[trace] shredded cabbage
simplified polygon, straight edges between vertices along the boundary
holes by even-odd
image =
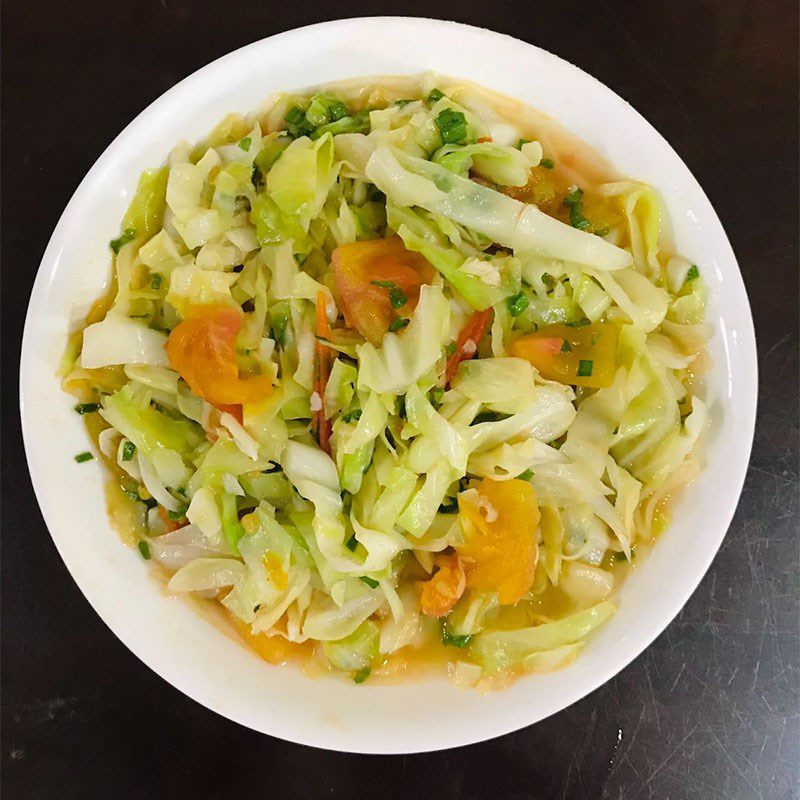
[[[58,374],[92,424],[100,453],[114,472],[112,508],[123,505],[142,554],[165,566],[170,593],[194,593],[221,605],[255,648],[305,652],[359,684],[438,639],[457,685],[484,688],[517,675],[566,667],[612,612],[624,572],[615,567],[664,524],[667,502],[699,469],[698,444],[710,414],[698,381],[709,331],[704,319],[708,290],[698,266],[670,252],[661,237],[662,212],[654,189],[631,180],[601,180],[605,168],[559,163],[558,133],[542,122],[539,139],[522,115],[510,120],[490,95],[430,76],[383,85],[280,96],[259,113],[227,116],[202,143],[177,145],[161,168],[143,173],[112,247],[115,275],[112,292],[70,339]],[[504,606],[510,583],[521,600]]]

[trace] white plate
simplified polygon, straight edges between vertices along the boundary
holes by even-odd
[[[589,75],[545,51],[503,35],[458,24],[423,19],[377,18],[329,22],[273,36],[223,57],[173,87],[135,119],[105,151],[77,189],[55,229],[35,281],[24,334],[20,394],[25,445],[35,490],[50,533],[72,576],[102,619],[140,659],[181,691],[211,709],[250,728],[293,741],[336,750],[376,753],[403,753],[442,749],[484,740],[526,726],[559,711],[603,684],[642,652],[678,613],[708,568],[731,521],[743,483],[753,436],[757,382],[754,332],[747,298],[736,260],[718,218],[696,180],[664,139],[628,104]],[[201,138],[227,112],[255,109],[271,92],[360,76],[420,73],[427,70],[472,80],[543,110],[604,155],[620,171],[655,185],[665,200],[678,251],[700,265],[710,288],[709,320],[715,329],[709,351],[714,362],[708,380],[712,427],[705,447],[706,468],[679,503],[671,528],[623,587],[619,612],[591,641],[574,665],[557,673],[523,679],[507,690],[485,696],[451,686],[444,678],[390,687],[304,677],[298,669],[271,667],[195,613],[187,603],[167,598],[158,589],[137,553],[123,546],[106,519],[102,469],[98,462],[76,465],[72,457],[90,444],[70,398],[61,392],[55,372],[70,322],[82,317],[109,277],[108,241],[115,232],[141,170],[161,163],[176,140]]]

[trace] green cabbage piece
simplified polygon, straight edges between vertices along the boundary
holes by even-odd
[[[424,284],[421,288],[419,302],[408,326],[400,333],[386,333],[379,349],[369,343],[356,346],[359,361],[358,380],[358,390],[396,395],[401,394],[431,370],[442,355],[449,331],[450,307],[441,288]]]
[[[533,164],[529,158],[518,149],[489,142],[463,146],[453,145],[445,145],[433,154],[432,161],[443,166],[452,172],[462,177],[467,177],[470,170],[499,185],[520,187],[527,184]]]
[[[417,481],[417,474],[403,466],[393,466],[387,477],[386,484],[372,505],[367,522],[371,528],[384,531],[391,530],[416,489]]]
[[[164,368],[170,364],[164,347],[168,338],[161,332],[154,330],[141,322],[122,315],[116,311],[109,314],[102,320],[86,327],[83,332],[81,355],[81,364],[84,368],[91,369],[120,364],[147,366],[154,368]]]
[[[487,617],[491,611],[498,607],[499,602],[495,593],[476,592],[468,589],[447,617],[444,626],[444,633],[451,638],[469,639],[484,629]]]
[[[115,393],[104,398],[101,414],[104,419],[145,454],[151,456],[164,449],[171,450],[185,455],[195,449],[204,438],[202,431],[197,425],[189,421],[176,420],[153,407],[145,395],[137,396],[131,384],[127,384]]]
[[[582,264],[601,270],[617,270],[628,266],[632,260],[629,253],[595,236],[576,229],[544,214],[531,204],[526,204],[450,172],[442,166],[383,147],[378,147],[370,158],[366,170],[367,177],[393,201],[401,205],[419,205],[480,233],[507,247]]]
[[[277,522],[270,507],[262,503],[250,515],[251,521],[256,523],[254,529],[249,525],[250,532],[245,535],[240,523],[236,532],[236,546],[247,568],[246,577],[238,582],[222,602],[234,615],[246,622],[253,623],[253,631],[269,629],[277,620],[291,601],[307,583],[309,577],[303,549],[298,549],[296,541],[284,526]],[[278,567],[286,577],[286,584],[277,578],[265,567],[265,558],[269,554],[271,563]],[[223,525],[224,529],[226,498],[223,494]]]
[[[326,417],[330,418],[348,410],[355,393],[355,385],[357,381],[357,369],[352,365],[347,363],[341,359],[337,358],[332,365],[325,391],[324,404]]]
[[[267,176],[266,183],[267,190],[274,203],[283,214],[292,215],[310,220],[320,215],[329,192],[337,178],[337,170],[334,166],[333,156],[334,152],[332,136],[325,135],[313,142],[305,137],[298,138],[285,149],[279,159],[274,163]]]
[[[599,321],[611,304],[611,298],[599,285],[584,273],[570,277],[574,300],[580,307],[586,317],[593,322]]]
[[[238,511],[236,499],[234,495],[224,492],[221,496],[221,515],[222,529],[229,546],[234,553],[239,553],[238,544],[245,533],[238,519]]]
[[[464,474],[452,467],[450,463],[443,459],[433,465],[424,477],[421,484],[405,509],[398,518],[397,524],[412,536],[419,538],[429,529],[447,493],[449,486]]]
[[[512,414],[524,411],[531,403],[537,390],[534,369],[528,361],[513,357],[498,357],[487,359],[476,359],[462,362],[452,384],[452,388],[467,398],[480,401],[489,410],[501,413]]]
[[[311,247],[311,240],[297,216],[283,212],[269,194],[261,194],[253,201],[250,217],[251,222],[255,225],[257,238],[260,245],[278,244],[287,241],[291,241],[298,252],[307,252]]]
[[[222,487],[224,475],[228,474],[237,478],[248,473],[269,468],[271,463],[263,456],[255,460],[242,452],[232,439],[227,436],[221,436],[208,448],[198,463],[198,467],[189,484],[189,491],[191,495],[202,486]]]
[[[389,532],[373,531],[360,526],[356,520],[351,519],[357,540],[363,544],[367,554],[365,558],[347,548],[345,543],[349,538],[345,524],[339,480],[335,463],[327,454],[315,447],[289,440],[284,452],[282,463],[285,473],[300,495],[311,502],[314,507],[313,528],[316,544],[322,557],[326,559],[330,567],[343,573],[361,575],[384,570],[398,551],[407,545]]]
[[[429,441],[450,464],[460,474],[465,474],[468,455],[468,449],[467,442],[462,434],[457,430],[434,409],[425,394],[415,384],[409,387],[405,397],[405,408],[408,421],[415,428],[419,435]]]
[[[285,475],[281,472],[266,473],[257,471],[252,471],[239,476],[239,481],[247,495],[261,501],[266,501],[276,508],[281,508],[288,505],[294,495],[293,489]]]
[[[334,430],[336,434],[336,459],[341,487],[353,494],[357,493],[361,486],[363,475],[371,462],[375,441],[384,431],[389,415],[385,405],[374,391],[369,396],[364,406],[360,417],[355,425],[345,423],[339,419],[335,425]]]
[[[303,633],[306,637],[324,642],[341,640],[355,632],[363,622],[367,620],[383,601],[380,592],[368,590],[365,584],[361,584],[364,592],[338,606],[329,596],[316,593],[306,616],[303,626]]]
[[[634,326],[645,332],[649,332],[658,327],[665,317],[669,304],[669,296],[666,290],[654,284],[646,277],[631,267],[611,273],[599,271],[589,273],[597,280],[608,295],[630,319]]]
[[[323,642],[323,650],[326,657],[333,667],[341,671],[357,672],[371,668],[378,658],[379,654],[379,648],[380,630],[374,622],[367,620],[362,623],[349,635],[339,640]]]
[[[170,167],[166,190],[166,201],[173,214],[172,224],[179,234],[188,248],[192,249],[202,245],[223,233],[231,225],[232,215],[217,208],[210,208],[205,190],[212,170],[220,166],[221,162],[219,154],[213,149],[208,149],[196,165],[188,162],[178,163]]]
[[[353,494],[357,493],[361,487],[364,475],[370,463],[374,449],[374,442],[370,441],[358,448],[352,453],[346,453],[337,450],[337,465],[342,489]]]
[[[476,635],[470,644],[469,653],[472,659],[489,675],[495,675],[515,666],[532,653],[550,650],[582,641],[594,630],[608,620],[616,609],[610,601],[604,601],[592,607],[556,621],[532,627],[513,630],[487,630]]]
[[[508,257],[465,258],[456,249],[441,247],[431,243],[416,235],[405,225],[401,225],[398,232],[408,249],[421,253],[476,310],[483,310],[518,292],[520,287],[520,268],[516,259]]]
[[[159,169],[144,171],[140,176],[136,192],[123,218],[121,227],[123,231],[131,230],[135,232],[135,237],[144,241],[148,240],[162,227],[164,212],[166,205],[166,193],[169,170],[168,166]]]

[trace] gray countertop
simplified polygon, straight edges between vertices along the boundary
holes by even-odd
[[[729,233],[750,294],[757,330],[761,380],[759,415],[752,461],[739,508],[718,557],[682,613],[646,652],[599,691],[542,723],[490,742],[449,752],[407,757],[368,757],[321,752],[264,737],[226,721],[187,699],[143,666],[103,625],[74,586],[45,529],[27,475],[14,396],[23,313],[38,262],[57,217],[82,176],[116,133],[145,105],[192,70],[243,43],[326,17],[386,12],[385,4],[360,2],[315,13],[312,6],[179,0],[79,0],[59,4],[33,0],[6,3],[3,30],[3,359],[6,390],[3,414],[2,651],[2,780],[5,799],[158,798],[178,797],[369,798],[640,800],[782,800],[799,797],[800,759],[798,588],[798,275],[797,6],[792,2],[658,0],[646,3],[568,1],[545,4],[467,0],[447,9],[420,1],[393,4],[394,13],[443,16],[504,31],[554,51],[593,74],[627,99],[665,135],[702,183]]]

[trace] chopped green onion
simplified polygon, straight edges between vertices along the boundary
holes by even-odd
[[[358,543],[354,533],[346,543],[346,547],[352,552],[356,550]]]
[[[391,332],[396,332],[405,328],[409,324],[410,320],[406,318],[398,317],[391,323],[388,329]]]
[[[358,671],[353,675],[353,679],[354,683],[358,684],[362,684],[369,676],[371,672],[371,668],[369,666]]]
[[[580,360],[578,365],[577,376],[580,377],[588,377],[592,375],[593,367],[593,360]]]
[[[445,96],[439,89],[435,88],[428,93],[427,99],[429,103],[434,103],[441,99]]]
[[[370,284],[389,290],[389,297],[392,308],[399,309],[407,303],[408,299],[404,292],[392,281],[374,280]]]
[[[414,100],[410,99],[403,98],[403,99],[396,100],[395,105],[399,107],[404,107],[410,103],[414,102]]]
[[[295,138],[307,135],[313,132],[314,128],[309,122],[304,111],[300,108],[296,106],[287,111],[284,117],[289,135]]]
[[[587,230],[592,224],[583,215],[583,190],[579,188],[575,188],[563,199],[563,204],[569,208],[569,217],[570,225],[580,230]]]
[[[692,265],[686,274],[685,283],[687,283],[698,278],[699,276],[699,270],[696,265]]]
[[[566,323],[567,327],[578,328],[584,327],[590,325],[591,325],[591,321],[587,318],[581,318],[580,320],[571,321]]]
[[[600,237],[604,237],[605,236],[610,232],[610,228],[608,227],[603,227],[605,228],[598,229],[594,231],[594,234]]]
[[[345,423],[356,422],[360,419],[362,415],[362,411],[359,407],[348,411],[343,414],[342,418]]]
[[[138,543],[138,548],[144,560],[151,560],[151,554],[149,544],[146,540],[140,540]]]
[[[529,307],[529,300],[526,294],[522,290],[517,294],[506,299],[506,303],[509,312],[512,317],[516,317],[522,314]]]
[[[248,152],[252,143],[251,137],[245,137],[240,140],[238,145],[243,151]]]
[[[451,646],[458,648],[464,648],[470,641],[472,637],[472,634],[460,635],[453,635],[448,631],[446,626],[443,626],[441,640],[444,645]]]
[[[305,112],[307,123],[314,129],[318,129],[336,122],[348,116],[348,110],[344,103],[337,97],[328,93],[322,93],[314,96]]]
[[[389,291],[389,295],[390,303],[393,309],[398,309],[403,307],[407,303],[408,299],[403,291],[398,288],[391,288]]]
[[[554,169],[554,161],[549,158],[542,158],[539,165],[547,169]]]
[[[431,391],[431,403],[435,405],[441,404],[445,391],[443,387],[434,387]]]
[[[379,582],[373,579],[366,576],[360,576],[360,580],[371,588],[375,589],[379,587]]]
[[[439,130],[442,139],[445,144],[461,144],[465,143],[467,135],[467,128],[466,119],[463,113],[448,108],[441,111],[435,120],[435,124]]]
[[[81,463],[89,461],[94,459],[93,453],[87,451],[76,455],[74,458],[77,463]]]
[[[565,353],[571,352],[572,351],[572,347],[571,343],[567,340],[565,339],[563,342],[560,352]]]
[[[129,441],[125,441],[122,447],[122,451],[121,458],[122,461],[131,461],[136,450],[136,447],[133,442]]]
[[[445,351],[447,356],[449,357],[455,354],[457,347],[456,342],[449,342],[445,347]]]
[[[345,118],[349,115],[348,110],[344,103],[340,100],[336,99],[328,105],[328,115],[331,122],[335,122]]]
[[[100,404],[92,402],[85,403],[77,404],[73,409],[80,415],[84,415],[88,413],[92,413],[98,411],[100,408]]]
[[[138,491],[138,488],[131,488],[125,485],[121,485],[122,491],[131,499],[138,502],[144,502]]]
[[[120,237],[109,242],[109,246],[115,254],[118,254],[122,246],[133,240],[136,236],[136,231],[132,228],[126,228],[123,232]]]
[[[185,518],[187,508],[184,506],[175,511],[168,511],[168,518],[173,521],[179,521]]]
[[[530,143],[531,140],[529,140],[521,138],[520,140],[519,138],[517,145],[517,149],[521,149],[524,144]]]
[[[159,290],[161,286],[162,280],[162,276],[158,273],[153,273],[151,276],[151,287],[155,290]]]
[[[529,468],[518,475],[517,478],[518,480],[529,481],[533,476],[533,471]]]

